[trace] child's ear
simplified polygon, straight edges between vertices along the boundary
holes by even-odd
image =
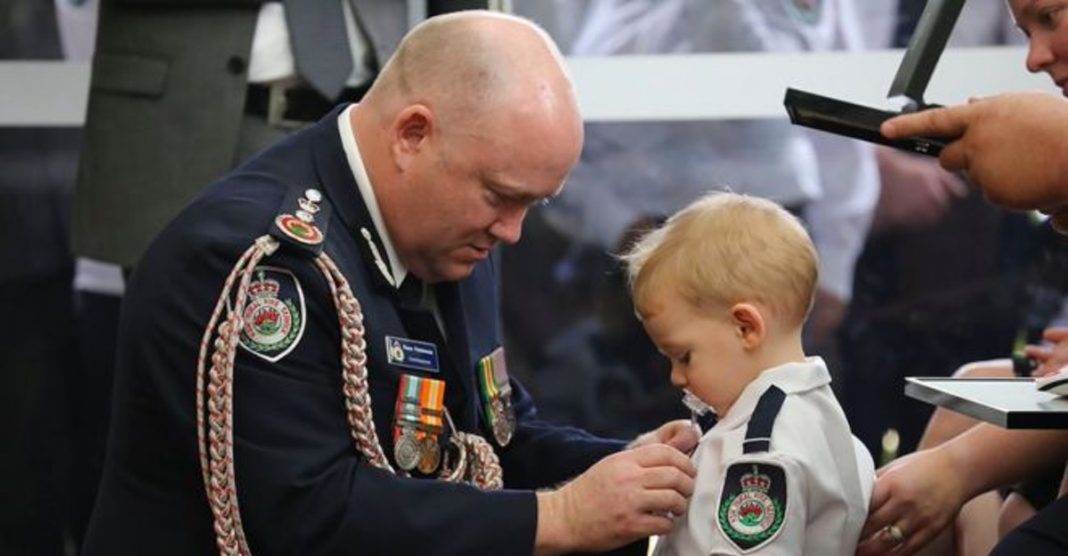
[[[748,303],[738,303],[731,307],[730,315],[737,334],[742,343],[744,349],[755,349],[761,345],[767,333],[767,327],[762,315],[755,305]]]

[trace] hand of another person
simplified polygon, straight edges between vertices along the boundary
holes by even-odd
[[[567,552],[609,550],[652,535],[665,534],[672,529],[672,515],[685,515],[688,498],[692,495],[696,470],[686,455],[669,446],[656,444],[623,451],[606,457],[577,478],[555,491],[538,492],[538,527],[535,553],[540,554],[554,554]]]
[[[700,439],[700,431],[696,429],[691,421],[681,419],[668,422],[654,430],[640,435],[628,445],[628,450],[656,444],[665,444],[685,453],[691,452]]]
[[[1034,360],[1038,365],[1031,373],[1033,377],[1042,377],[1059,372],[1063,367],[1068,366],[1068,327],[1049,327],[1043,333],[1043,339],[1053,345],[1030,345],[1025,347],[1025,354]]]
[[[1068,229],[1068,134],[1068,101],[1053,94],[1032,92],[1006,94],[972,101],[966,105],[926,110],[893,118],[882,124],[881,132],[890,139],[921,135],[955,139],[941,152],[940,163],[948,170],[964,170],[992,202],[1013,209],[1036,209],[1052,215],[1056,227],[1061,230]]]
[[[888,148],[879,148],[877,152],[881,184],[879,198],[872,225],[873,233],[905,229],[914,229],[932,225],[944,215],[954,200],[966,197],[968,193],[967,184],[957,176],[942,169],[931,159]]]
[[[963,480],[950,464],[949,458],[942,449],[934,448],[905,456],[878,470],[868,520],[860,536],[862,541],[857,551],[857,556],[869,556],[892,553],[896,556],[911,555],[929,543],[940,532],[949,526],[964,504],[966,495]]]

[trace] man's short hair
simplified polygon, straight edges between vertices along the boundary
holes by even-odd
[[[740,302],[756,302],[767,308],[786,325],[802,325],[810,309],[818,276],[818,255],[800,220],[772,201],[733,193],[711,193],[697,200],[674,215],[661,227],[645,235],[622,257],[627,265],[629,281],[636,308],[641,312],[652,294],[665,288],[673,288],[697,308],[713,306],[729,307]]]

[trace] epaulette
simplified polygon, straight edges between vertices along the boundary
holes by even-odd
[[[744,454],[770,451],[770,442],[774,423],[787,395],[778,387],[772,384],[761,396],[758,401],[749,421],[743,447]]]
[[[323,251],[330,218],[331,207],[329,202],[326,203],[320,190],[312,188],[291,187],[269,231],[269,235],[294,252],[302,254],[310,258],[315,258]]]

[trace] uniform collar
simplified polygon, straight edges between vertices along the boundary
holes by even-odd
[[[384,224],[374,190],[366,170],[351,123],[350,114],[357,104],[351,104],[338,115],[337,121],[341,142],[348,164],[356,183],[360,195],[372,221],[374,230],[385,252],[395,287],[399,288],[408,272],[397,255],[387,229]],[[360,239],[370,241],[367,237]]]
[[[717,426],[734,427],[748,421],[761,395],[772,385],[777,386],[788,395],[802,392],[821,387],[830,383],[831,378],[824,362],[821,357],[807,357],[804,362],[793,362],[766,369],[746,387],[726,415],[722,418]]]

